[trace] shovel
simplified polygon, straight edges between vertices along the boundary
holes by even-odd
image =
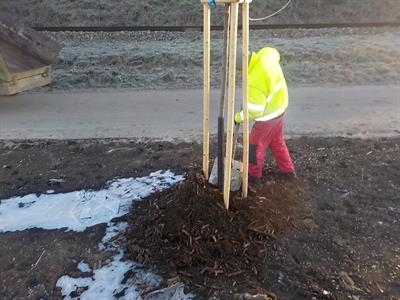
[[[236,160],[232,160],[231,184],[231,186],[230,191],[236,192],[240,190],[242,182],[241,175],[242,166],[242,162],[240,162]],[[219,166],[219,161],[218,157],[217,157],[214,162],[209,179],[209,183],[215,186],[219,186],[223,185],[223,178],[222,180],[222,184],[219,180],[218,172]],[[236,147],[239,132],[240,124],[236,124],[233,139],[233,157],[235,157]]]
[[[218,142],[217,157],[216,161],[222,162],[216,166],[217,170],[217,179],[214,178],[213,182],[215,182],[214,185],[218,185],[220,190],[223,191],[224,173],[224,123],[224,109],[226,93],[228,72],[228,58],[227,60],[229,50],[228,43],[229,37],[230,15],[230,4],[227,3],[225,6],[224,15],[224,20],[223,43],[223,77],[221,87],[221,91],[219,111],[218,122]],[[214,162],[214,166],[218,163]]]

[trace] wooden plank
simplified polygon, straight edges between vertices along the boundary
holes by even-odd
[[[12,44],[40,60],[44,62],[44,64],[51,64],[62,48],[62,45],[48,37],[47,35],[38,32],[22,24],[12,16],[8,15],[3,15],[0,19],[0,37],[11,44]]]
[[[0,80],[5,81],[14,81],[41,74],[49,73],[50,70],[48,65],[19,48],[1,38],[0,39]]]
[[[50,66],[46,65],[38,68],[28,70],[23,72],[13,73],[11,75],[11,79],[7,81],[14,81],[27,78],[28,77],[32,77],[38,75],[40,75],[46,77],[50,72]]]
[[[0,55],[0,81],[11,83],[19,80],[40,75],[40,76],[44,77],[48,77],[50,73],[51,69],[51,66],[47,65],[33,69],[30,69],[26,71],[14,73],[5,73],[6,76],[2,76],[2,70],[3,70],[2,66],[5,66],[5,64],[3,65],[2,59]],[[6,67],[3,69],[7,69]]]
[[[243,37],[242,46],[242,82],[243,104],[242,103],[244,120],[243,121],[243,157],[242,190],[242,194],[243,198],[247,198],[248,192],[248,177],[249,155],[249,130],[248,107],[248,63],[249,41],[249,4],[245,2],[242,6],[242,39]]]
[[[11,78],[7,67],[1,54],[0,52],[0,81],[7,81]]]
[[[34,76],[25,78],[17,80],[18,81],[5,82],[1,82],[0,85],[0,95],[13,95],[23,91],[42,86],[49,84],[51,80],[50,76],[42,76],[42,74]]]
[[[210,137],[209,128],[209,117],[210,95],[210,8],[208,4],[203,4],[203,15],[204,45],[204,67],[203,65],[204,73],[204,83],[203,90],[204,88],[203,103],[203,172],[206,179],[208,181],[209,173],[209,141]]]
[[[224,179],[224,203],[227,210],[229,207],[230,188],[231,178],[232,162],[233,144],[233,137],[234,115],[235,90],[236,70],[236,59],[238,16],[238,11],[239,3],[231,3],[231,19],[230,24],[229,47],[229,74],[228,78],[229,82],[228,87],[228,99],[227,122],[227,135],[226,152]]]
[[[20,48],[13,44],[0,37],[0,54],[3,58],[5,64],[9,73],[14,73],[23,72],[32,69],[36,69],[48,65],[46,63],[34,56],[33,56],[26,51],[24,47]]]

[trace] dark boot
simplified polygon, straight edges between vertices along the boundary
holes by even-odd
[[[279,177],[283,178],[284,179],[297,179],[298,177],[295,171],[287,173],[279,173]]]
[[[260,185],[261,183],[261,179],[260,177],[256,177],[249,175],[248,178],[248,182],[255,185]]]
[[[257,189],[258,189],[262,182],[260,177],[256,177],[249,175],[248,179],[249,185],[248,183],[248,188],[250,193],[255,194],[257,193]]]

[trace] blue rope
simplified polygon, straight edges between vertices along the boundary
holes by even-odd
[[[216,0],[209,0],[208,3],[209,6],[212,7],[217,7],[217,5],[215,1]]]
[[[217,5],[216,0],[208,0],[208,4],[210,7],[217,8],[225,6],[225,4],[224,3],[220,3],[218,4]]]

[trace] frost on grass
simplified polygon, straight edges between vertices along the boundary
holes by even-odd
[[[142,89],[201,88],[202,78],[203,41],[201,32],[172,33],[158,32],[147,33],[143,32],[93,33],[81,32],[63,33],[51,33],[52,37],[65,45],[55,62],[52,85],[41,89],[68,89],[106,87],[133,88]],[[387,28],[338,28],[310,29],[264,30],[251,31],[251,51],[256,51],[268,45],[280,49],[283,67],[288,84],[300,86],[333,84],[338,85],[357,85],[398,84],[400,76],[400,36],[397,28],[385,27]],[[216,87],[220,85],[221,73],[223,39],[221,33],[215,32],[212,35],[212,85]]]
[[[31,228],[56,229],[66,228],[68,230],[83,231],[88,227],[103,223],[107,223],[116,217],[124,215],[128,212],[132,202],[143,198],[154,192],[163,190],[182,180],[183,176],[175,175],[169,171],[157,171],[145,177],[119,179],[109,182],[107,188],[97,191],[88,191],[84,190],[59,194],[40,194],[42,195],[31,194],[21,197],[15,197],[1,201],[0,208],[0,232],[15,231],[25,230]]]

